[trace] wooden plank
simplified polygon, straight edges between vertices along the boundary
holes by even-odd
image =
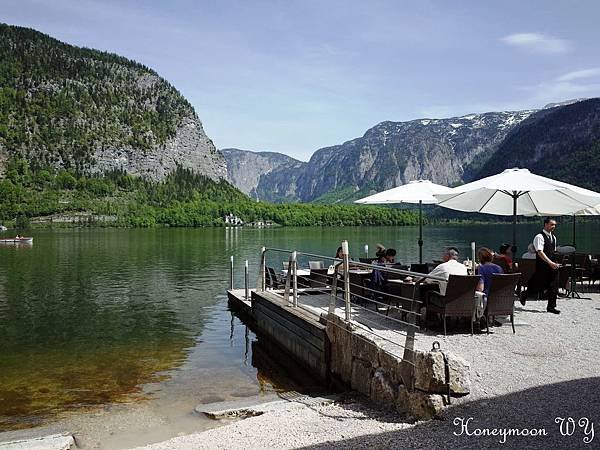
[[[326,331],[326,327],[320,322],[318,316],[311,316],[310,320],[307,320],[303,317],[297,314],[297,309],[290,306],[283,306],[275,305],[267,301],[259,301],[255,301],[255,305],[260,305],[264,308],[269,310],[281,317],[301,328],[305,329],[316,337],[320,338]]]
[[[277,345],[283,349],[299,362],[307,366],[313,372],[320,374],[326,373],[327,364],[325,360],[325,353],[316,349],[311,345],[303,341],[299,340],[292,334],[279,324],[270,320],[265,320],[257,317],[257,323],[262,332],[270,336]]]
[[[298,338],[313,346],[320,351],[325,351],[325,332],[322,332],[320,335],[316,336],[308,331],[305,327],[300,326],[288,320],[274,311],[259,304],[255,304],[254,309],[254,316],[258,322],[261,315],[268,318],[270,320],[276,322]],[[309,325],[305,324],[305,326],[311,326]]]
[[[263,293],[253,293],[253,300],[254,304],[261,304],[284,316],[290,321],[295,323],[299,326],[305,327],[306,322],[312,326],[311,331],[315,336],[320,336],[321,333],[325,332],[326,328],[323,324],[320,323],[320,315],[318,315],[303,309],[290,307],[286,302],[270,294],[263,296]]]

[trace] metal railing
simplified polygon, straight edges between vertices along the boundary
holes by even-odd
[[[342,259],[293,250],[262,247],[257,291],[271,291],[280,296],[293,308],[302,308],[318,314],[331,323],[340,323],[332,320],[332,314],[342,319],[347,328],[359,328],[372,335],[404,350],[405,355],[414,348],[415,333],[419,328],[418,321],[422,319],[423,300],[420,296],[422,286],[430,282],[447,281],[441,278],[411,271],[403,267],[383,265],[350,260],[347,241],[342,241]],[[307,261],[315,260],[323,262],[323,268],[306,270],[299,267]],[[278,270],[274,267],[282,262],[288,269]],[[405,281],[408,277],[413,279],[409,282]]]

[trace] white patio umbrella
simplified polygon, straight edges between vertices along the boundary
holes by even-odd
[[[500,215],[513,215],[513,251],[516,247],[516,215],[569,215],[587,208],[594,207],[600,203],[600,194],[583,188],[534,174],[527,169],[514,168],[505,170],[499,174],[485,178],[454,188],[452,193],[435,195],[439,200],[439,205],[448,208],[468,212],[477,212]]]
[[[572,216],[572,243],[575,248],[576,246],[576,216],[600,216],[600,204],[595,207],[591,207],[575,212]]]
[[[448,194],[452,192],[451,188],[433,183],[428,180],[414,180],[406,184],[354,201],[354,203],[363,204],[397,204],[404,203],[419,204],[419,238],[418,242],[419,248],[419,263],[422,263],[422,247],[423,243],[422,236],[422,204],[438,204],[438,199],[434,196],[437,194]]]

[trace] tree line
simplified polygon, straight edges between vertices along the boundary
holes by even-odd
[[[41,169],[32,168],[26,160],[12,158],[7,164],[5,178],[0,180],[0,220],[5,223],[18,221],[22,226],[34,218],[42,218],[60,214],[79,213],[113,218],[107,223],[114,226],[137,227],[171,226],[181,227],[223,226],[225,214],[234,214],[245,222],[270,221],[283,226],[338,226],[361,225],[416,225],[418,218],[415,212],[386,207],[347,205],[299,204],[276,204],[254,201],[225,181],[216,181],[179,166],[162,181],[156,182],[120,171],[115,171],[101,175],[80,174],[73,170]]]

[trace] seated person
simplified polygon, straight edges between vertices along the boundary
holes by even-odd
[[[489,290],[491,285],[492,277],[493,273],[504,273],[503,269],[498,265],[493,263],[493,254],[491,250],[485,247],[481,247],[478,251],[479,266],[477,272],[480,277],[480,281],[477,287],[477,291],[484,292],[486,296],[489,294]]]
[[[375,290],[384,291],[385,287],[387,283],[387,280],[383,271],[376,269],[374,269],[371,274],[370,283],[370,287]],[[376,265],[385,266],[391,257],[392,262],[396,252],[392,249],[384,250],[380,249],[376,252],[378,259],[372,264]]]
[[[395,274],[376,269],[374,269],[371,274],[370,285],[372,289],[386,292],[388,279],[391,275],[392,279]],[[389,266],[395,265],[395,257],[397,253],[395,249],[390,248],[386,250],[379,250],[377,253],[378,259],[373,263],[374,265]]]
[[[448,247],[445,251],[442,258],[444,262],[440,264],[429,273],[429,275],[434,276],[448,280],[450,275],[467,275],[467,268],[458,261],[459,252],[457,248],[453,247]],[[447,282],[426,279],[428,283],[439,283],[439,290],[441,295],[445,295],[447,284]]]
[[[496,273],[502,274],[504,271],[502,267],[492,262],[494,255],[490,249],[483,247],[478,250],[479,265],[477,272],[480,277],[480,281],[476,289],[476,290],[485,294],[482,300],[481,308],[482,307],[482,313],[487,306],[487,299],[492,281],[492,275]],[[491,325],[496,326],[501,326],[502,323],[494,319]]]
[[[395,257],[397,253],[395,249],[391,248],[385,250],[384,260],[385,259],[384,263],[388,265],[391,265],[395,264]]]
[[[499,248],[499,252],[493,256],[493,262],[501,267],[504,271],[504,273],[513,273],[513,267],[512,252],[510,244],[504,243]]]
[[[524,253],[521,258],[524,259],[531,259],[535,260],[536,258],[536,251],[534,246],[531,242],[528,246],[527,252]]]

